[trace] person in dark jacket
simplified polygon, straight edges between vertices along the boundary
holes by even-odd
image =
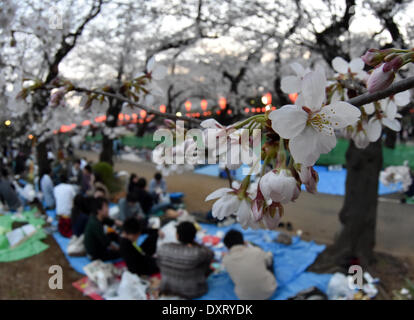
[[[95,201],[95,208],[94,213],[90,215],[88,222],[85,229],[84,236],[84,240],[85,248],[89,257],[93,260],[99,259],[103,261],[116,259],[120,257],[119,247],[112,242],[109,237],[105,234],[104,229],[104,223],[105,219],[108,219],[109,213],[108,201],[104,198],[96,198]]]
[[[159,269],[153,256],[156,250],[156,245],[158,237],[158,233],[156,229],[150,230],[146,228],[146,223],[144,219],[128,218],[123,225],[123,231],[120,242],[120,253],[126,264],[129,271],[138,275],[150,275],[158,273]],[[140,235],[145,231],[149,232],[148,236],[141,246],[137,246],[137,241]]]
[[[0,200],[8,206],[9,210],[13,211],[17,211],[22,205],[17,193],[12,184],[8,179],[8,172],[6,169],[2,169],[0,181]]]
[[[74,199],[71,215],[72,231],[73,234],[79,237],[84,233],[87,224],[91,213],[91,206],[86,203],[90,201],[93,201],[93,199],[84,197],[80,194],[77,194]]]

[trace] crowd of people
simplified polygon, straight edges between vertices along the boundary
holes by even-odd
[[[85,254],[92,260],[112,261],[118,259],[124,260],[129,271],[140,276],[150,276],[159,273],[161,277],[160,293],[176,295],[188,299],[200,297],[208,291],[207,278],[213,271],[211,264],[214,259],[213,251],[196,240],[197,229],[194,222],[183,219],[176,225],[176,241],[156,245],[165,236],[160,228],[170,221],[180,217],[184,211],[172,204],[168,195],[167,184],[160,173],[156,173],[147,186],[146,178],[131,173],[124,196],[113,206],[109,190],[91,164],[85,159],[66,160],[59,152],[56,158],[49,152],[50,165],[37,175],[30,157],[25,158],[22,153],[17,153],[12,161],[3,161],[0,182],[0,199],[8,211],[19,212],[27,204],[37,204],[44,214],[47,210],[55,210],[58,221],[58,232],[65,237],[80,241]],[[273,294],[277,286],[273,271],[273,255],[244,242],[242,234],[232,229],[226,235],[223,241],[229,252],[223,257],[223,263],[235,285],[235,291],[240,299],[267,299]],[[150,224],[151,217],[159,217],[162,223],[155,227]],[[145,240],[138,246],[138,239],[145,234]],[[110,215],[110,207],[116,209],[114,214]],[[27,192],[26,188],[33,192]]]

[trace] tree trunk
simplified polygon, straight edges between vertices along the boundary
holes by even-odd
[[[106,126],[110,128],[116,127],[118,121],[118,117],[120,112],[122,108],[122,102],[119,100],[109,99],[109,105],[106,116],[107,117],[106,122]],[[102,150],[99,158],[101,162],[106,162],[113,165],[113,140],[109,137],[102,131],[103,140],[102,138]]]
[[[380,139],[378,142],[372,143],[365,149],[357,149],[352,140],[346,154],[347,175],[346,182],[346,192],[343,206],[339,214],[339,218],[341,223],[341,229],[333,245],[328,247],[318,258],[316,262],[311,266],[310,270],[321,272],[332,271],[337,267],[346,269],[352,264],[359,264],[366,267],[374,261],[374,252],[376,229],[379,174],[383,164],[382,147],[382,143]]]
[[[47,155],[47,145],[48,141],[42,141],[44,142],[37,143],[36,147],[37,155],[37,161],[38,169],[40,174],[46,170],[50,165],[49,166],[49,161]]]
[[[101,162],[106,162],[112,165],[113,165],[113,140],[108,137],[107,135],[103,134],[102,146],[102,150],[99,158]]]

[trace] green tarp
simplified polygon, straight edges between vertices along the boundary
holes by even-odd
[[[390,166],[399,166],[403,165],[404,161],[408,160],[410,168],[414,169],[414,146],[410,146],[403,144],[399,144],[393,149],[383,147],[384,168]],[[337,143],[336,147],[327,154],[322,154],[319,159],[317,163],[319,165],[333,165],[340,164],[345,165],[346,162],[345,157],[346,152],[349,145],[349,141],[345,139],[337,139]]]
[[[47,236],[41,227],[46,223],[42,218],[36,218],[34,215],[37,210],[33,209],[34,210],[22,212],[22,217],[18,218],[15,214],[9,214],[0,216],[0,262],[8,262],[20,260],[37,254],[47,249],[49,246],[41,241],[41,240],[46,238]],[[27,222],[38,228],[36,233],[28,239],[14,248],[10,248],[9,243],[5,234],[12,230],[12,226],[13,222]]]

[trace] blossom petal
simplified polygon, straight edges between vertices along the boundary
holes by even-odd
[[[369,104],[364,105],[363,108],[365,112],[369,115],[373,114],[375,110],[375,107],[373,103],[369,103]]]
[[[302,65],[296,62],[295,62],[291,64],[290,65],[290,66],[295,73],[296,73],[298,77],[303,77],[305,75],[306,71],[302,66]]]
[[[394,131],[398,131],[397,132],[401,130],[401,125],[399,121],[400,120],[395,119],[383,118],[382,121],[383,125],[387,126],[389,128]]]
[[[340,101],[336,101],[329,105],[323,107],[320,113],[325,115],[325,116],[330,122],[332,127],[336,129],[340,129],[345,127],[349,125],[355,124],[358,120],[362,112],[356,107],[346,102]]]
[[[321,72],[316,71],[306,74],[302,82],[302,92],[306,103],[305,105],[313,111],[318,111],[321,107],[325,99],[326,94],[325,96],[326,79],[325,75]]]
[[[219,188],[211,193],[206,197],[205,201],[208,201],[222,197],[228,193],[234,191],[233,189],[229,188]]]
[[[332,61],[332,65],[333,69],[339,73],[343,74],[347,74],[348,72],[349,65],[347,61],[346,61],[341,57],[335,57]]]
[[[212,215],[218,219],[221,220],[228,216],[229,216],[236,213],[239,207],[240,203],[236,195],[225,195],[225,196],[216,201],[213,205],[212,210]]]
[[[167,67],[163,65],[157,65],[154,70],[153,70],[151,74],[152,78],[156,80],[160,80],[164,78],[166,75],[168,71]]]
[[[288,77],[283,77],[281,81],[281,90],[286,93],[295,93],[300,92],[301,88],[301,80],[299,77],[295,76],[286,76]]]
[[[406,91],[401,92],[394,95],[394,99],[395,103],[399,106],[403,106],[407,105],[410,101],[410,93],[407,89]]]
[[[352,72],[355,73],[360,73],[363,69],[365,64],[363,60],[362,59],[358,57],[359,58],[355,58],[350,61],[349,66]]]
[[[386,117],[390,119],[394,119],[396,115],[397,111],[397,107],[393,100],[389,100],[389,102],[387,106],[386,107],[385,111]]]
[[[374,117],[369,120],[366,131],[369,141],[373,142],[377,141],[380,137],[381,136],[382,126],[380,121]]]
[[[154,68],[155,64],[155,58],[153,55],[148,61],[146,66],[147,72],[152,72]]]
[[[296,163],[300,163],[306,166],[311,166],[315,164],[319,157],[321,153],[327,153],[335,147],[336,143],[336,138],[337,137],[323,134],[320,134],[311,127],[306,127],[304,131],[300,135],[295,137],[289,141],[289,148],[292,155]]]
[[[279,134],[283,138],[288,139],[292,138],[298,135],[305,128],[308,115],[304,110],[300,109],[294,105],[286,105],[281,108],[273,111],[269,114],[269,118],[272,122],[272,126],[273,130]]]

